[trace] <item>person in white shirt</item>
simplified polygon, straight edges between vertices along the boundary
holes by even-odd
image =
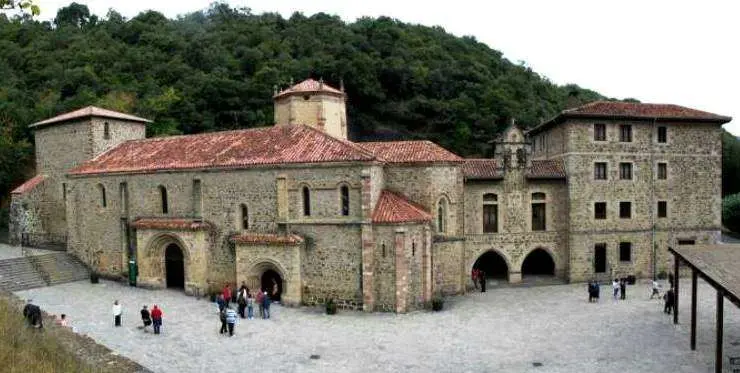
[[[620,286],[619,281],[618,283],[617,279],[614,279],[612,284],[613,288],[613,296],[614,300],[616,300],[618,299]]]
[[[122,307],[118,300],[115,300],[112,308],[112,312],[114,316],[114,324],[116,327],[120,327],[121,323]]]
[[[654,296],[656,296],[660,297],[660,285],[655,278],[652,282],[652,292],[650,298],[651,299],[653,299]]]

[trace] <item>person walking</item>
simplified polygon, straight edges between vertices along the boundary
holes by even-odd
[[[594,281],[589,281],[587,286],[588,296],[589,294],[588,301],[590,303],[592,303],[594,299]]]
[[[234,329],[237,319],[237,313],[231,308],[227,308],[225,318],[226,316],[226,322],[228,326],[229,337],[230,336],[231,338],[234,334]]]
[[[478,287],[478,270],[477,268],[473,268],[471,272],[471,278],[474,285],[474,287],[477,291]]]
[[[655,278],[652,281],[652,290],[651,294],[650,299],[653,299],[654,296],[660,296],[660,285]]]
[[[620,285],[616,278],[614,278],[612,283],[613,293],[613,299],[616,300],[618,299]]]
[[[22,311],[22,315],[24,316],[26,323],[27,326],[33,325],[31,317],[32,317],[32,310],[34,306],[31,299],[27,299],[26,304],[23,309]]]
[[[223,289],[222,294],[224,299],[225,305],[225,307],[228,307],[231,300],[232,295],[231,293],[231,289],[229,284],[226,284],[224,288]]]
[[[115,300],[112,308],[112,312],[114,316],[114,324],[116,327],[120,327],[121,325],[122,306],[119,302],[118,300]]]
[[[263,319],[269,319],[270,317],[270,308],[271,300],[269,295],[266,290],[263,295],[264,295],[263,302]]]
[[[620,282],[620,296],[621,300],[626,300],[626,292],[627,282],[626,278],[622,278]]]
[[[671,314],[673,310],[674,302],[674,292],[673,288],[670,288],[664,295],[664,313],[669,314]]]
[[[484,271],[480,270],[478,273],[478,275],[481,287],[481,292],[486,292],[486,275]]]
[[[246,317],[245,312],[247,304],[247,299],[246,288],[244,288],[239,291],[237,298],[238,310],[239,316],[243,319]]]
[[[264,294],[262,290],[259,290],[256,299],[258,306],[259,313],[258,317],[264,318]]]
[[[151,316],[149,310],[148,310],[146,305],[143,305],[143,306],[140,312],[143,324],[143,325],[142,329],[146,332],[147,332],[147,328],[152,324]]]
[[[151,312],[151,316],[153,324],[154,332],[154,334],[160,334],[160,330],[162,323],[162,321],[163,313],[159,307],[155,304],[152,309]]]
[[[253,319],[254,307],[254,299],[251,293],[247,292],[247,316],[249,320]]]
[[[216,302],[218,307],[218,311],[221,312],[225,308],[226,304],[222,293],[219,293],[216,298]]]
[[[227,332],[226,317],[227,308],[223,308],[219,313],[219,319],[221,323],[220,332],[218,333],[223,334]]]

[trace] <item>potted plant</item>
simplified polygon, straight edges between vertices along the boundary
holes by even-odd
[[[330,315],[336,314],[337,310],[337,308],[336,304],[333,299],[329,299],[326,303],[326,312],[329,316]]]

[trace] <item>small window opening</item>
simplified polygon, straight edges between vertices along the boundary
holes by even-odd
[[[249,229],[249,214],[247,206],[245,204],[241,204],[240,207],[241,225],[242,229],[246,230]]]
[[[163,186],[159,186],[160,195],[161,199],[161,210],[163,214],[168,214],[168,202],[167,191],[165,187]]]
[[[106,122],[104,124],[103,134],[103,138],[106,140],[110,139],[110,131],[109,124],[110,123]]]
[[[309,216],[311,215],[310,200],[310,192],[309,187],[305,186],[302,188],[303,206],[303,215],[305,216]]]
[[[343,185],[340,189],[341,208],[341,212],[342,216],[349,216],[350,201],[349,198],[349,187],[345,185]]]

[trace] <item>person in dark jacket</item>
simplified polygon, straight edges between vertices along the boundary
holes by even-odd
[[[481,287],[481,292],[486,292],[486,274],[485,272],[481,270],[478,275]]]
[[[33,307],[32,300],[28,299],[25,306],[24,307],[22,313],[26,321],[26,325],[32,325],[31,320],[31,311]]]
[[[270,317],[270,308],[271,300],[269,295],[267,291],[264,291],[263,296],[264,294],[263,303],[263,319],[269,319]]]
[[[626,300],[626,289],[627,283],[626,278],[622,278],[620,282],[620,296],[621,300]]]
[[[221,322],[221,325],[219,333],[222,334],[226,333],[228,331],[227,328],[226,313],[228,308],[226,307],[219,312],[219,318]]]
[[[671,288],[664,295],[664,299],[665,303],[664,308],[664,313],[669,314],[671,314],[673,310],[674,302],[674,290],[675,289]]]
[[[153,323],[152,322],[149,310],[148,310],[146,305],[144,305],[141,311],[140,311],[143,324],[143,328],[145,332],[147,331],[147,327],[151,325]]]

